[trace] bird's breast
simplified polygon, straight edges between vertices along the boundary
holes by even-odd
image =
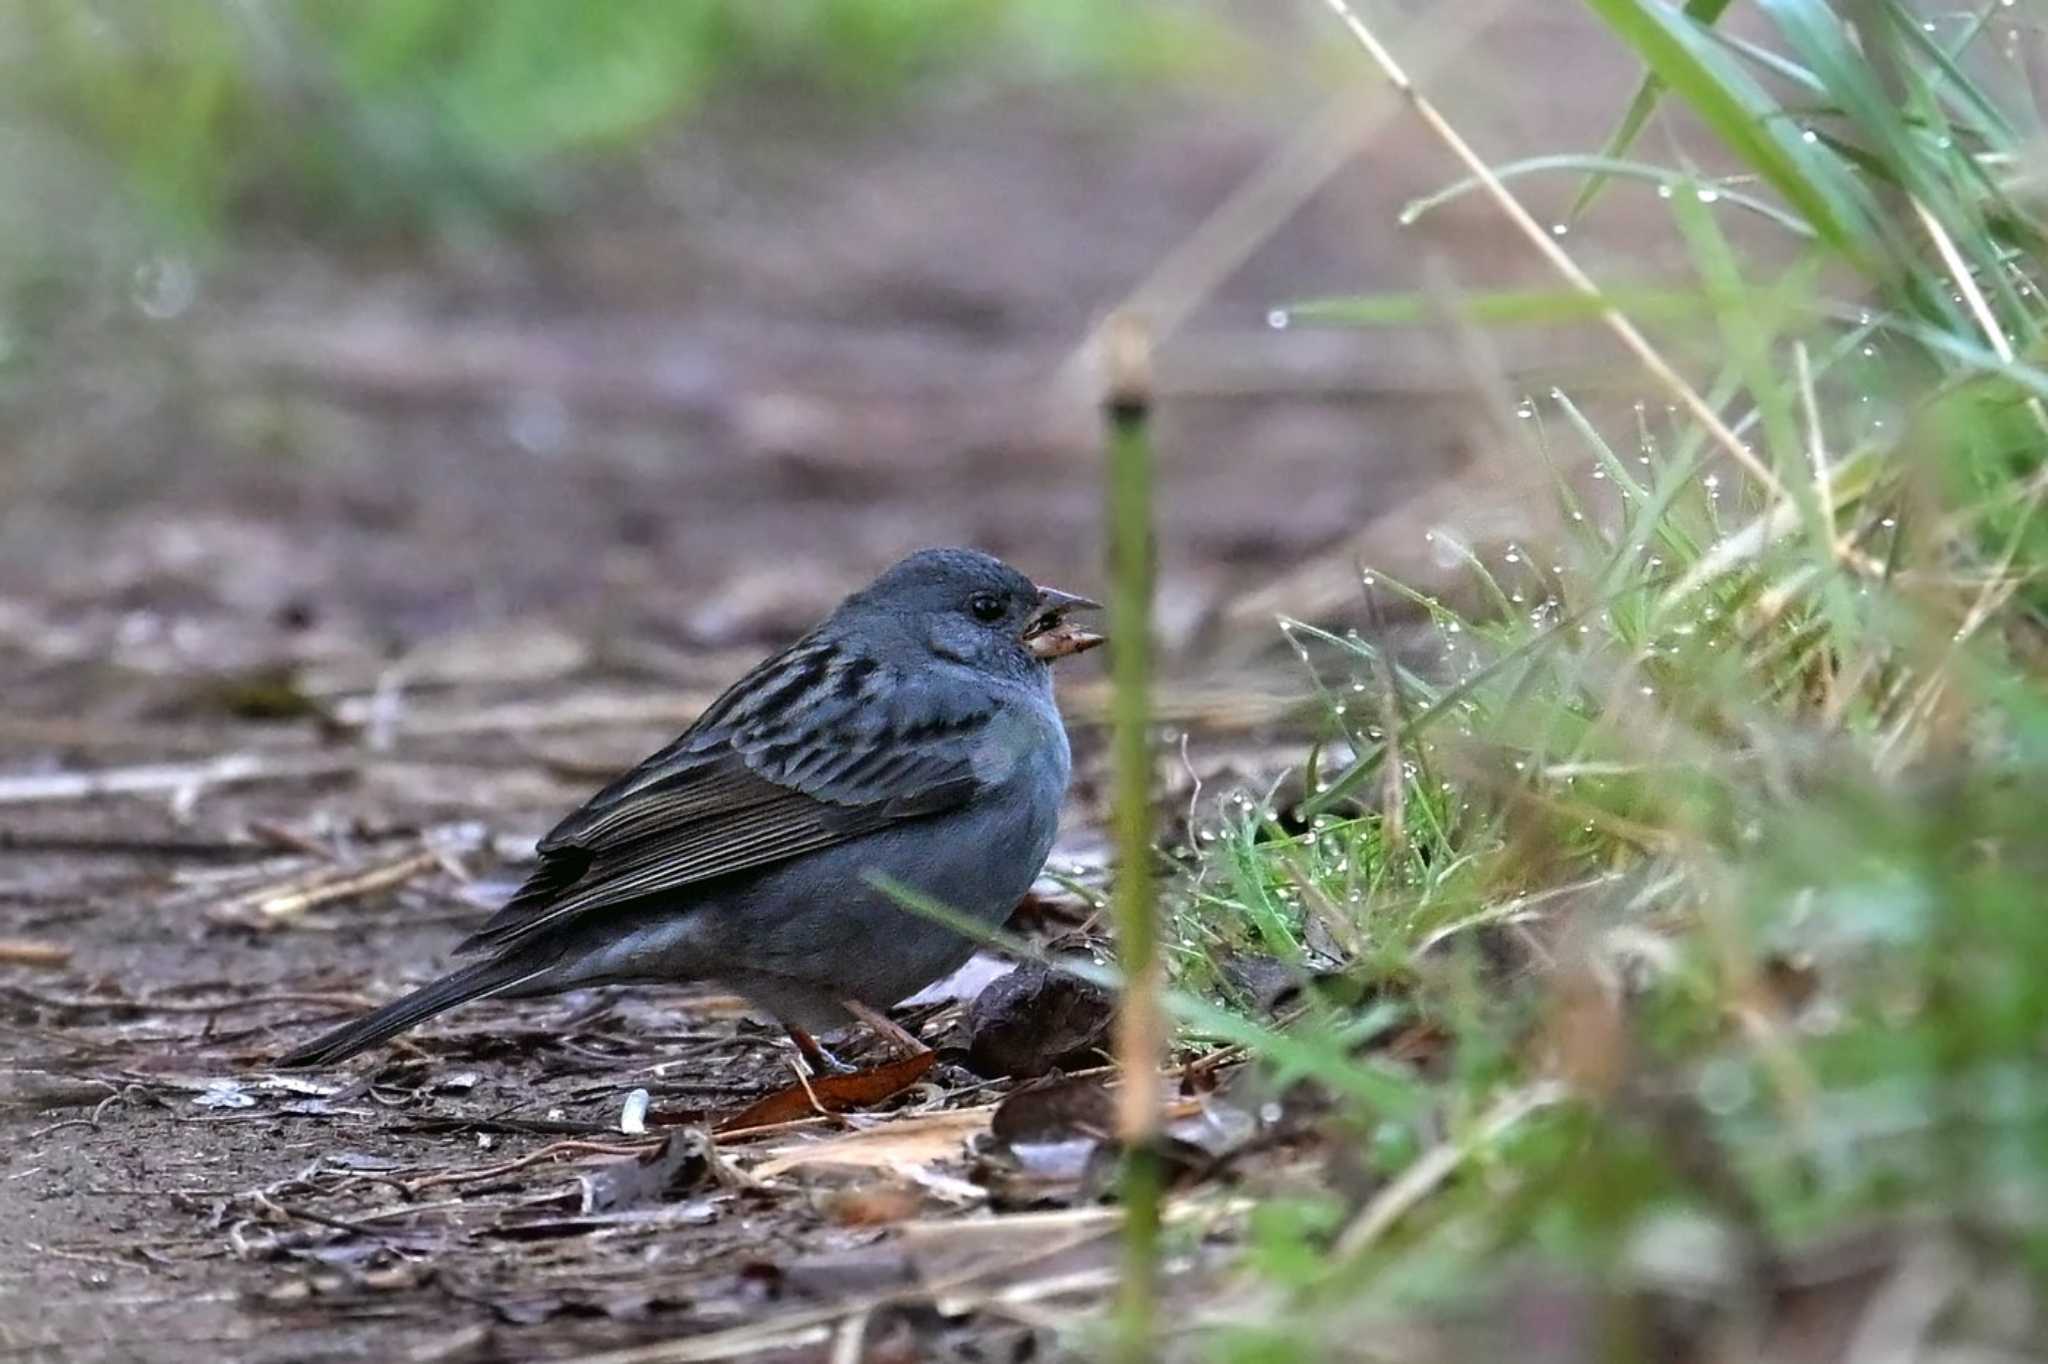
[[[1042,714],[1034,707],[1012,706],[997,712],[973,742],[969,759],[976,778],[985,787],[1005,787],[1016,783],[1053,788],[1056,794],[1063,794],[1070,772],[1071,758],[1067,735],[1056,714]]]

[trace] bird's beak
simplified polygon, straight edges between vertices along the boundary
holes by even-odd
[[[1041,585],[1038,590],[1037,608],[1024,630],[1023,639],[1029,651],[1043,662],[1083,652],[1103,643],[1103,636],[1079,628],[1066,620],[1068,613],[1077,610],[1100,610],[1099,602]]]

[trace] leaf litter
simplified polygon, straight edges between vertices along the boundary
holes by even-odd
[[[897,1012],[936,1049],[905,1058],[862,1032],[839,1044],[858,1067],[849,1075],[803,1075],[778,1033],[707,989],[596,991],[518,1004],[484,1001],[331,1073],[270,1071],[286,1042],[408,986],[512,883],[549,806],[571,797],[588,773],[543,776],[494,752],[494,730],[453,728],[403,768],[366,741],[327,746],[320,727],[362,709],[330,691],[317,718],[277,714],[212,723],[231,762],[168,738],[159,751],[194,755],[185,763],[82,764],[71,775],[10,783],[7,824],[19,899],[0,898],[8,956],[0,962],[0,1118],[18,1138],[0,1157],[0,1209],[23,1229],[19,1256],[0,1255],[0,1276],[50,1303],[41,1339],[75,1339],[107,1285],[166,1306],[133,1309],[134,1334],[196,1359],[235,1341],[297,1358],[346,1339],[421,1342],[411,1357],[623,1355],[723,1358],[785,1342],[861,1338],[917,1356],[968,1342],[1039,1339],[1105,1298],[1115,1220],[1098,1175],[1115,1156],[1099,1120],[1109,998],[1079,978],[986,953]],[[1058,950],[1100,955],[1092,918],[1105,874],[1084,810],[1071,820],[1079,850],[1021,908],[1015,927]],[[540,732],[550,708],[591,715],[580,676],[490,684],[464,674],[435,695],[451,716],[513,690]],[[1034,1143],[1011,1130],[1030,1113],[1057,1131]],[[169,1306],[161,1276],[208,1286]],[[1065,1142],[1080,1158],[1067,1170],[1052,1154]],[[478,822],[478,810],[540,811]],[[1203,1105],[1176,1097],[1183,1121]]]

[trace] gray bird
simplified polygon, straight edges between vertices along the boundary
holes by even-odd
[[[711,981],[741,993],[784,1023],[814,1069],[837,1066],[810,1035],[859,1019],[915,1046],[879,1012],[960,966],[974,949],[969,938],[901,906],[868,878],[877,873],[990,925],[1001,923],[1025,894],[1049,854],[1070,772],[1070,746],[1054,702],[1050,662],[1102,642],[1066,618],[1097,603],[1036,584],[997,558],[950,547],[914,553],[842,603],[821,625],[741,678],[672,743],[600,791],[539,842],[540,864],[508,903],[456,949],[482,958],[286,1054],[283,1067],[334,1063],[474,998],[536,996],[607,983]]]

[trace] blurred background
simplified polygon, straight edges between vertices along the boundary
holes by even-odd
[[[1528,250],[1473,196],[1404,227],[1401,209],[1456,170],[1386,93],[1320,6],[1192,0],[819,0],[815,3],[166,0],[12,5],[0,13],[0,405],[0,650],[65,706],[105,663],[148,671],[399,653],[431,638],[510,620],[636,658],[785,636],[883,564],[916,545],[968,541],[1085,589],[1097,576],[1098,442],[1088,341],[1107,312],[1126,305],[1151,318],[1161,340],[1163,632],[1179,656],[1276,642],[1269,618],[1231,607],[1318,561],[1436,576],[1424,528],[1524,514],[1499,468],[1456,482],[1508,409],[1498,376],[1547,386],[1555,347],[1479,357],[1443,330],[1321,332],[1284,325],[1290,301],[1334,293],[1465,289],[1535,278]],[[1597,144],[1629,96],[1637,68],[1573,6],[1407,4],[1418,70],[1451,53],[1441,96],[1492,157]],[[1647,218],[1629,207],[1621,192],[1578,254],[1596,267],[1610,245],[1645,269]]]

